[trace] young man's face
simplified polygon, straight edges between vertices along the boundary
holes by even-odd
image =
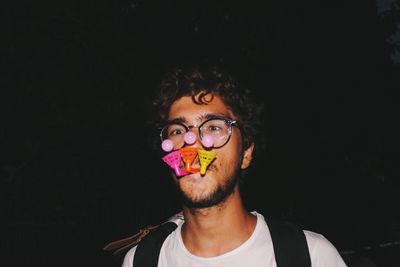
[[[237,185],[238,173],[240,170],[248,167],[251,161],[252,147],[242,152],[242,140],[240,130],[236,127],[232,127],[232,133],[228,142],[222,147],[213,149],[217,154],[215,159],[208,168],[206,173],[203,177],[198,173],[190,174],[177,179],[175,177],[180,192],[183,198],[184,205],[190,208],[204,208],[213,206],[221,202],[229,196]],[[187,125],[200,125],[208,115],[216,115],[232,119],[236,119],[234,115],[228,107],[224,104],[219,96],[215,95],[211,102],[206,105],[204,104],[200,105],[193,102],[191,97],[182,97],[173,103],[168,116],[168,120],[181,119]],[[198,128],[191,129],[197,134],[197,142],[190,146],[202,148],[198,135]],[[198,158],[193,163],[193,168],[199,168]],[[211,95],[207,95],[206,98],[211,99]]]

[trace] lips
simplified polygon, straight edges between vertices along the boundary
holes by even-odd
[[[201,159],[198,154],[192,161],[190,165],[187,165],[188,161],[186,160],[186,162],[182,156],[179,167],[181,170],[185,170],[185,173],[188,173],[178,177],[178,179],[191,174],[195,174],[200,172],[202,178],[203,177],[204,177],[207,171],[212,171],[216,170],[216,166],[214,165],[215,161],[215,154],[203,153]],[[203,166],[200,164],[200,160],[206,161],[202,163],[207,164],[208,165]],[[189,151],[185,151],[185,153],[187,152],[191,152]],[[206,168],[205,170],[202,168]],[[185,158],[188,159],[187,157]]]
[[[197,156],[196,158],[193,162],[190,167],[191,167],[192,170],[188,172],[191,173],[196,173],[200,171],[200,166],[199,161]],[[180,168],[183,169],[187,168],[186,167],[184,161],[182,160],[180,164]]]
[[[200,173],[200,166],[197,161],[197,165],[195,162],[191,167],[192,167],[192,170],[185,175],[178,177],[180,179],[184,177],[191,176],[191,175]],[[207,167],[207,171],[206,173],[210,171],[214,171],[217,170],[216,166],[212,163]],[[182,163],[180,167],[181,168],[185,168],[185,167]],[[200,178],[204,177],[206,175],[199,175]]]

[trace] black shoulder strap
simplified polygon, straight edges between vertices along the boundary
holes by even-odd
[[[158,267],[158,262],[159,256],[162,245],[169,234],[173,232],[177,228],[177,224],[171,221],[163,224],[159,226],[156,230],[145,237],[137,246],[134,257],[133,262],[133,267]]]
[[[311,267],[311,262],[307,243],[306,238],[303,231],[296,225],[292,223],[288,222],[272,220],[268,220],[267,223],[272,239],[275,256],[276,263],[278,267]]]

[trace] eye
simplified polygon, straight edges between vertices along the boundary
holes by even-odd
[[[208,133],[209,134],[216,135],[220,135],[224,133],[225,133],[227,127],[225,121],[218,119],[214,119],[206,122],[204,124],[202,128],[204,134]]]
[[[209,131],[215,132],[216,131],[220,131],[221,129],[221,127],[216,125],[210,125],[208,128]]]
[[[166,134],[167,132],[167,137],[173,137],[180,136],[186,133],[186,129],[181,125],[177,124],[171,124],[167,129]]]
[[[182,129],[172,129],[169,133],[168,135],[171,136],[175,136],[184,134],[184,130]]]

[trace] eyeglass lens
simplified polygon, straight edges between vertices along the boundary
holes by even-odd
[[[206,121],[198,127],[199,129],[199,133],[200,139],[205,135],[211,135],[214,140],[214,147],[218,147],[224,145],[227,140],[229,139],[231,131],[231,127],[229,123],[222,119],[213,119]],[[174,124],[170,124],[163,128],[161,135],[162,140],[170,139],[174,145],[174,150],[183,147],[184,143],[184,135],[188,130],[183,124],[175,123]],[[196,128],[195,126],[190,128]]]

